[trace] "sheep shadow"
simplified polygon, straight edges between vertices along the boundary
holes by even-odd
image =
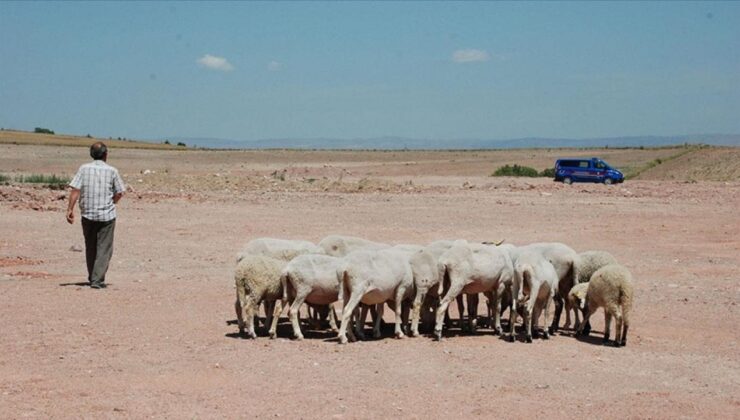
[[[336,334],[328,330],[316,330],[302,322],[301,329],[305,339],[320,339],[324,340],[336,338]],[[276,338],[293,338],[293,332],[292,325],[287,317],[279,318],[276,330]],[[255,329],[257,333],[258,338],[269,337],[269,326],[265,326],[266,317],[258,317],[258,323]],[[225,337],[236,339],[250,339],[246,333],[242,334],[237,331],[235,332],[225,333]],[[238,325],[238,322],[235,318],[230,320],[226,320],[226,324],[230,326]]]
[[[90,283],[88,282],[71,282],[67,283],[61,283],[58,285],[62,287],[75,286],[90,286]]]
[[[614,340],[609,340],[606,344],[603,340],[603,331],[591,330],[591,333],[588,335],[574,335],[574,337],[577,341],[593,345],[611,347],[615,347]]]

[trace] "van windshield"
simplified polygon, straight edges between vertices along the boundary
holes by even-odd
[[[597,160],[595,164],[595,167],[599,169],[611,169],[611,167],[605,162],[601,160]]]

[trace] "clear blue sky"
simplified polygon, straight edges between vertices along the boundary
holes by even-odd
[[[157,139],[175,136],[243,139],[395,136],[442,139],[470,138],[497,139],[520,137],[582,137],[700,133],[740,133],[740,3],[481,3],[437,2],[385,3],[286,3],[72,3],[0,2],[0,127],[26,129],[42,126],[66,133]]]

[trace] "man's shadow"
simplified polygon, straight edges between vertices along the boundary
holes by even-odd
[[[91,284],[88,282],[73,282],[69,283],[61,283],[58,285],[64,287],[69,286],[88,286]]]

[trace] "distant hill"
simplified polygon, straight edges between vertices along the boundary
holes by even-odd
[[[683,144],[704,144],[720,146],[740,146],[740,134],[699,134],[693,135],[659,136],[642,136],[574,139],[564,138],[525,138],[498,140],[470,139],[452,140],[436,140],[393,137],[347,139],[325,138],[293,139],[238,140],[214,138],[174,137],[170,139],[176,142],[180,141],[196,147],[231,149],[261,149],[276,148],[299,149],[348,149],[352,150],[381,149],[399,150],[408,149],[416,150],[489,149],[550,148],[623,147],[656,147]]]

